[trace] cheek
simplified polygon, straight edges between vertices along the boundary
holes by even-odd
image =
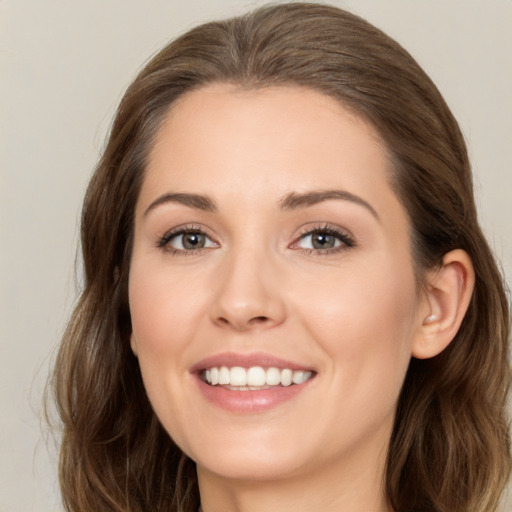
[[[416,303],[415,281],[412,272],[404,274],[403,269],[383,271],[383,266],[362,268],[360,272],[340,273],[334,276],[320,288],[308,285],[307,301],[303,303],[301,309],[305,311],[306,325],[324,351],[332,365],[331,369],[341,383],[339,389],[350,388],[369,396],[384,395],[392,399],[398,394],[411,356],[412,343],[415,333]]]
[[[196,285],[192,285],[186,278],[180,278],[175,274],[171,275],[163,269],[142,265],[134,261],[130,272],[129,293],[130,310],[132,322],[133,337],[140,358],[143,354],[156,356],[169,352],[178,352],[187,345],[188,340],[192,337],[198,322],[198,312],[201,308],[202,294]]]
[[[142,264],[134,260],[131,267],[129,287],[129,300],[132,323],[132,346],[138,359],[146,392],[155,412],[169,433],[173,432],[173,437],[178,444],[183,438],[183,430],[180,423],[181,414],[188,409],[186,402],[186,386],[189,381],[190,354],[191,342],[197,329],[197,291],[175,276],[169,276],[161,269]]]

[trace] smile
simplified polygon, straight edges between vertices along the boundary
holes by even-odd
[[[202,376],[205,382],[212,386],[225,386],[225,389],[229,389],[235,391],[255,391],[279,386],[286,387],[304,383],[312,377],[313,372],[304,370],[294,370],[287,368],[253,366],[248,368],[237,366],[230,367],[224,366],[218,367],[214,366],[202,372]]]
[[[279,358],[267,353],[256,353],[244,354],[229,352],[224,352],[204,359],[198,362],[190,368],[190,373],[194,378],[201,395],[214,406],[236,414],[247,414],[262,413],[280,405],[295,399],[299,396],[309,396],[308,390],[317,379],[318,373],[314,368],[303,363]]]

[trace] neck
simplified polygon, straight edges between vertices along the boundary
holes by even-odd
[[[346,466],[346,471],[340,471],[340,466],[315,468],[308,473],[277,480],[241,480],[225,478],[198,466],[198,478],[203,512],[304,512],[314,510],[325,512],[337,512],[344,510],[355,512],[392,512],[385,498],[383,478],[385,465],[385,453],[371,464],[366,463],[360,467]]]

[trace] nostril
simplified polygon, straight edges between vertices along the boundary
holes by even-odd
[[[261,323],[263,323],[269,320],[268,317],[264,316],[259,316],[252,318],[250,321],[250,323],[256,324]]]
[[[260,325],[264,325],[270,322],[271,318],[261,315],[250,318],[247,320],[242,320],[235,318],[220,316],[215,319],[218,325],[226,326],[230,326],[240,330],[244,330],[251,327],[255,327]]]

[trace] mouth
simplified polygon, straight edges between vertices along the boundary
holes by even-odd
[[[189,370],[194,375],[201,395],[210,403],[231,413],[242,414],[262,413],[287,402],[294,400],[299,396],[311,396],[307,391],[317,375],[316,371],[305,365],[263,353],[240,354],[236,353],[222,353],[205,359],[199,362]]]
[[[302,384],[309,380],[314,376],[314,372],[306,370],[295,370],[288,368],[253,366],[247,368],[240,366],[234,366],[230,367],[224,366],[213,366],[200,372],[200,377],[203,382],[210,386],[218,386],[231,391],[253,391],[266,390],[281,387],[288,387]]]

